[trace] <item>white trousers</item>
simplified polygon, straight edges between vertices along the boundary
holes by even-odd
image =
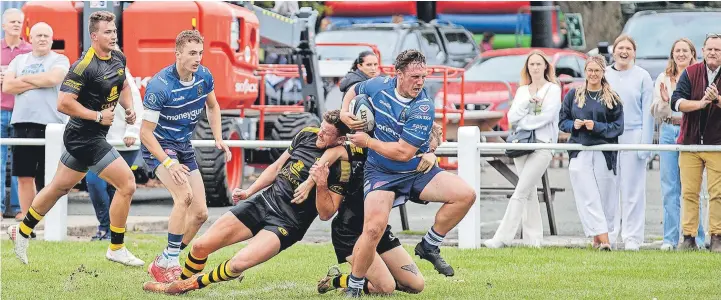
[[[619,240],[619,231],[621,236],[621,240],[625,243],[632,241],[639,245],[643,244],[645,227],[646,187],[647,160],[638,158],[638,151],[623,151],[619,152],[618,167],[618,180],[620,188],[620,204],[616,212],[614,222],[614,229],[609,235],[609,239],[612,245],[616,244]],[[619,144],[641,144],[642,129],[635,129],[633,130],[626,130],[619,138]]]
[[[543,238],[543,227],[537,190],[537,184],[548,167],[552,158],[552,154],[550,150],[538,150],[528,155],[522,156],[514,159],[514,163],[518,174],[518,182],[512,196],[511,197],[504,216],[493,238],[495,240],[500,241],[507,245],[514,239],[520,223],[522,225],[523,239],[524,245],[535,246],[540,246]]]
[[[618,203],[617,176],[608,168],[602,151],[580,151],[577,157],[571,159],[569,166],[569,173],[575,200],[580,219],[586,236],[592,237],[612,231],[614,227],[613,222]]]

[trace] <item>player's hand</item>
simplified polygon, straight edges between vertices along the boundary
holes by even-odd
[[[309,178],[298,186],[294,191],[294,197],[291,202],[291,203],[296,204],[300,204],[304,202],[305,201],[315,185],[315,182],[310,178]]]
[[[232,158],[232,154],[229,149],[229,148],[225,143],[223,140],[216,140],[215,142],[216,148],[224,151],[225,155],[225,162],[228,163]]]
[[[670,101],[669,97],[668,92],[664,83],[662,82],[660,85],[660,96],[663,101],[668,103]]]
[[[249,198],[250,195],[247,190],[237,188],[233,190],[232,197],[235,205],[236,203],[240,201]]]
[[[347,135],[348,138],[350,142],[354,144],[355,146],[363,148],[367,148],[370,141],[370,137],[367,133],[360,131],[362,132],[357,132],[350,134]]]
[[[578,130],[579,129],[584,126],[585,122],[584,120],[583,120],[578,119],[574,120],[574,128]]]
[[[421,158],[416,170],[418,172],[422,172],[425,174],[427,174],[437,162],[437,158],[435,154],[433,153],[426,153],[424,154],[420,154],[416,156]]]
[[[178,185],[182,185],[186,183],[188,178],[189,172],[189,168],[185,165],[177,162],[175,163],[169,167],[169,171],[174,182]]]
[[[593,120],[585,120],[584,123],[587,129],[589,130],[593,130],[594,126],[594,124],[595,124]]]
[[[362,131],[366,126],[366,122],[362,120],[358,120],[356,116],[351,113],[346,111],[342,111],[341,114],[341,121],[347,125],[351,130],[358,131]]]
[[[330,163],[326,162],[322,164],[314,164],[311,168],[309,172],[311,179],[315,182],[316,186],[321,187],[327,187],[327,179],[329,172],[329,164]]]
[[[114,118],[114,112],[115,106],[111,106],[111,107],[101,111],[101,119],[100,124],[106,126],[111,126],[113,122]]]
[[[703,100],[695,101],[697,106],[696,109],[696,110],[700,110],[706,108],[707,105],[711,103],[711,100],[701,99]]]
[[[132,137],[125,137],[123,140],[126,147],[130,147],[135,144],[136,140],[136,138]]]
[[[126,117],[125,115],[125,120],[127,124],[134,124],[136,120],[136,114],[134,110],[132,109],[126,109],[125,111]]]

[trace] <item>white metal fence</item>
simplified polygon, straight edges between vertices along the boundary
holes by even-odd
[[[495,143],[481,143],[481,133],[478,127],[472,126],[465,126],[458,129],[458,142],[446,142],[439,146],[436,152],[437,156],[457,156],[458,160],[464,162],[458,164],[458,174],[478,192],[481,188],[481,170],[482,160],[481,153],[498,153],[508,149],[538,149],[561,150],[610,151],[649,151],[654,152],[665,151],[688,152],[716,152],[721,151],[721,146],[703,145],[613,144],[591,146],[584,146],[576,144],[553,144],[549,143],[527,144]],[[45,146],[45,182],[49,184],[54,176],[63,150],[63,138],[64,124],[51,124],[47,126],[45,139],[28,139],[4,138],[0,140],[0,144],[7,145]],[[481,243],[481,228],[480,193],[476,192],[476,200],[471,209],[458,226],[459,248],[479,248]],[[67,239],[67,196],[63,196],[45,216],[45,240],[52,241],[58,241]],[[255,148],[285,148],[290,146],[291,141],[263,141],[230,140],[225,143],[230,147]],[[193,147],[216,147],[213,140],[192,140]],[[110,140],[110,144],[115,146],[125,144],[120,140]],[[141,142],[137,141],[136,146]]]

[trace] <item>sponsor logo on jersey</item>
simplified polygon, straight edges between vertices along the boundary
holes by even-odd
[[[376,124],[376,127],[382,131],[387,133],[393,136],[393,137],[400,138],[400,134],[399,134],[394,130],[391,128],[385,125],[381,124]]]
[[[80,91],[82,84],[78,82],[71,79],[68,79],[64,81],[63,85],[69,88]]]
[[[117,86],[113,86],[111,89],[109,96],[107,98],[107,102],[110,102],[115,101],[119,98],[119,94],[117,90],[118,90]]]
[[[288,231],[286,229],[282,227],[278,227],[278,231],[284,236],[288,236]]]
[[[170,121],[175,121],[183,119],[189,119],[193,120],[197,118],[202,112],[204,108],[205,107],[202,107],[191,111],[189,111],[174,115],[164,115],[164,119]]]
[[[124,74],[124,70],[123,68],[119,68],[117,71],[117,73],[119,76],[123,76]]]
[[[185,99],[185,97],[184,96],[180,96],[180,97],[173,98],[172,100],[173,102],[178,101],[186,100]]]
[[[392,108],[390,103],[386,102],[388,101],[380,100],[380,102],[379,100],[380,104],[388,108],[389,109],[391,109]]]
[[[158,101],[157,97],[155,93],[149,93],[146,99],[146,102],[149,104],[154,105],[158,105]]]
[[[331,185],[333,186],[329,186],[329,189],[334,192],[338,194],[342,194],[343,192],[343,187],[338,185]]]
[[[429,111],[430,107],[431,106],[427,105],[423,104],[425,105],[420,105],[419,108],[423,113],[424,111],[424,113]]]
[[[290,166],[290,170],[296,177],[300,177],[299,173],[304,167],[304,163],[300,160],[299,160],[295,163],[294,163]]]
[[[201,84],[196,85],[198,86],[197,90],[197,94],[199,97],[203,95],[203,85]]]

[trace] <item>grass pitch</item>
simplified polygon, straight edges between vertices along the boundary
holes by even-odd
[[[398,292],[390,297],[400,299],[659,299],[721,299],[721,255],[707,252],[684,253],[652,251],[603,253],[588,249],[567,249],[559,248],[527,249],[523,248],[462,250],[454,248],[442,248],[442,254],[455,268],[456,275],[448,278],[438,274],[428,262],[414,258],[426,280],[426,288],[420,295],[411,295]],[[1,299],[169,299],[177,297],[146,293],[141,289],[143,282],[150,280],[146,266],[166,245],[166,236],[130,234],[125,240],[135,255],[146,261],[144,268],[132,268],[109,262],[104,258],[107,242],[55,242],[31,241],[29,252],[30,265],[22,265],[15,257],[10,240],[1,242]],[[297,244],[266,263],[247,271],[243,283],[234,281],[217,284],[178,297],[200,299],[314,299],[341,298],[336,292],[318,295],[315,289],[317,280],[324,276],[328,267],[336,263],[331,244]],[[235,245],[211,255],[206,266],[206,272],[231,256],[244,245]],[[344,272],[350,270],[347,263],[341,268]],[[412,253],[412,245],[406,245],[406,250]],[[187,250],[180,255],[183,261]]]

